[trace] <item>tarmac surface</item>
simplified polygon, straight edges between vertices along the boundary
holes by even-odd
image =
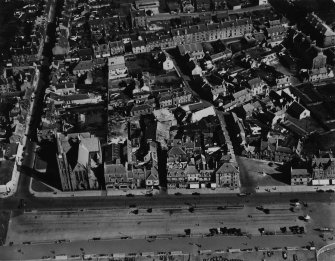
[[[301,226],[305,227],[306,223],[298,218],[304,215],[304,210],[301,209],[294,212],[290,212],[288,204],[280,206],[278,205],[271,209],[271,213],[267,214],[252,207],[230,208],[223,210],[218,210],[217,207],[194,207],[194,211],[191,213],[188,206],[175,208],[168,208],[140,209],[136,208],[103,210],[93,210],[85,209],[77,211],[35,211],[12,216],[7,235],[6,243],[12,242],[16,244],[27,242],[32,242],[66,240],[84,240],[96,238],[109,239],[126,237],[133,238],[143,238],[151,236],[166,237],[176,237],[179,235],[185,235],[185,229],[191,229],[191,236],[201,237],[209,234],[209,229],[222,227],[233,228],[240,228],[242,232],[245,232],[252,235],[260,235],[259,228],[263,227],[266,231],[280,232],[280,227],[285,226]]]
[[[166,239],[157,239],[153,241],[148,241],[140,239],[91,241],[79,241],[66,243],[52,244],[17,245],[0,247],[0,260],[7,260],[34,259],[42,258],[44,256],[54,257],[57,255],[68,255],[68,256],[85,254],[110,255],[137,253],[150,252],[156,253],[161,252],[181,251],[185,253],[195,254],[199,251],[205,251],[211,249],[221,251],[226,251],[230,248],[236,249],[240,248],[244,249],[258,247],[269,248],[283,248],[288,245],[297,247],[309,245],[310,237],[286,236],[258,236],[251,239],[238,237],[221,237],[199,238],[177,238],[172,240]],[[252,259],[243,259],[246,260],[254,260]]]

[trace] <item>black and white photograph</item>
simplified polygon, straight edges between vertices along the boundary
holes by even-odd
[[[335,0],[0,0],[0,261],[74,261],[79,260],[108,261],[335,261]]]

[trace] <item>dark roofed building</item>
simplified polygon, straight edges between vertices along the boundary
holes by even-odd
[[[291,104],[288,108],[286,112],[287,113],[291,116],[295,118],[300,120],[310,116],[310,111],[297,102],[295,101],[291,103]]]

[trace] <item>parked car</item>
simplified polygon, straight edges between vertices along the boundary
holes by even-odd
[[[334,193],[335,191],[333,189],[329,189],[325,191],[329,193]]]
[[[134,195],[130,193],[131,194],[127,194],[126,197],[134,197]]]
[[[321,193],[325,192],[323,191],[325,190],[319,189],[317,190],[316,191],[316,192]]]
[[[200,196],[199,195],[201,194],[198,192],[193,192],[192,195]]]
[[[282,233],[286,233],[287,232],[287,228],[285,227],[280,227],[280,229]]]
[[[210,228],[209,231],[211,234],[218,234],[219,233],[217,228]]]
[[[183,194],[179,192],[178,192],[174,193],[175,196],[179,196]]]
[[[222,227],[224,228],[220,227],[220,233],[222,234],[226,234],[228,230],[227,227]]]
[[[266,214],[270,214],[270,209],[263,209],[264,213]]]

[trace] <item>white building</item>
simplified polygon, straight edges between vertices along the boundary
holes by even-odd
[[[117,56],[113,57],[109,57],[108,60],[108,68],[109,72],[108,79],[111,80],[119,78],[122,78],[127,76],[127,72],[128,72],[127,68],[125,64],[125,60],[123,56]]]

